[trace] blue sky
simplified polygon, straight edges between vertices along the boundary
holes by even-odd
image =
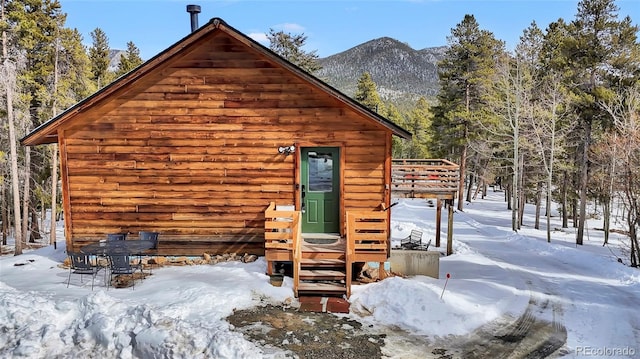
[[[190,33],[190,20],[186,8],[186,4],[197,4],[203,7],[198,19],[201,26],[214,17],[219,17],[238,30],[260,41],[271,28],[296,34],[303,33],[308,36],[306,50],[316,50],[321,58],[343,51],[372,39],[387,36],[409,44],[414,49],[446,45],[446,38],[466,14],[474,14],[481,28],[493,32],[495,37],[506,42],[507,48],[512,49],[518,41],[522,31],[534,21],[543,29],[550,23],[560,18],[570,21],[576,16],[578,0],[398,0],[394,1],[372,0],[347,1],[329,0],[280,0],[276,1],[222,0],[194,0],[190,1],[164,0],[61,0],[63,12],[67,13],[67,26],[78,29],[82,33],[86,46],[91,44],[90,32],[98,26],[107,33],[112,48],[125,49],[127,41],[133,41],[141,51],[142,58],[147,60]],[[629,15],[635,25],[640,24],[640,0],[617,0],[620,18]]]

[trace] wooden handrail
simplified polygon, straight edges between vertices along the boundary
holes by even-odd
[[[293,210],[276,210],[276,202],[271,202],[265,212],[265,252],[286,250],[292,252],[293,263],[294,292],[297,298],[299,283],[299,276],[302,254],[301,212]],[[270,262],[267,266],[271,266]]]
[[[300,275],[302,256],[302,245],[301,218],[301,212],[297,210],[292,222],[293,242],[293,249],[294,247],[293,256],[293,288],[295,297],[298,297],[298,291],[300,280]]]
[[[292,223],[296,215],[299,214],[299,211],[290,211],[276,210],[275,202],[271,202],[265,213],[265,249],[280,249],[293,250],[293,239]]]
[[[351,294],[352,270],[352,264],[358,262],[384,262],[388,257],[389,240],[388,225],[388,212],[384,211],[348,211],[347,218],[346,261],[346,281],[347,299]]]

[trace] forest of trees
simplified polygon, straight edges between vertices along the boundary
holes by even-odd
[[[356,100],[414,134],[411,142],[393,138],[394,158],[445,158],[460,164],[461,184],[457,206],[464,211],[464,203],[486,193],[489,186],[498,185],[504,189],[506,207],[512,211],[513,231],[522,227],[524,203],[535,204],[537,212],[534,228],[545,229],[551,242],[550,210],[552,202],[558,204],[564,227],[577,228],[576,244],[582,244],[585,237],[585,220],[599,210],[605,233],[609,233],[612,211],[625,221],[630,266],[640,266],[640,249],[637,238],[640,216],[640,47],[637,28],[629,17],[620,18],[615,0],[583,0],[578,3],[575,19],[560,19],[541,28],[534,22],[522,32],[519,44],[510,52],[504,42],[480,26],[473,15],[467,15],[453,28],[447,39],[446,57],[438,64],[440,90],[435,98],[420,98],[410,109],[382,100],[370,75],[364,72],[357,82]],[[54,145],[35,148],[18,146],[18,139],[65,108],[92,93],[142,63],[138,48],[130,41],[116,71],[109,71],[109,46],[107,34],[97,27],[91,34],[92,45],[87,48],[77,30],[65,27],[65,15],[57,0],[1,0],[2,50],[0,98],[3,130],[0,134],[0,173],[3,245],[10,230],[16,239],[15,254],[20,254],[24,245],[48,232],[51,243],[55,243],[55,230],[40,228],[44,210],[58,211],[57,178],[57,150]],[[307,36],[269,30],[270,49],[312,74],[319,69],[316,53],[302,50]]]
[[[6,245],[10,230],[15,240],[15,255],[21,254],[24,246],[38,240],[55,244],[55,228],[42,228],[45,211],[49,208],[54,218],[60,210],[58,175],[58,157],[56,145],[31,148],[18,145],[19,139],[44,122],[142,63],[138,48],[130,41],[116,71],[109,71],[110,51],[107,35],[98,27],[91,33],[92,45],[88,48],[83,45],[83,37],[77,30],[65,27],[66,17],[58,0],[0,0],[0,23],[2,54],[0,65],[0,115],[2,119],[2,130],[0,134],[0,194],[2,233],[2,244]],[[42,238],[46,234],[50,238]]]

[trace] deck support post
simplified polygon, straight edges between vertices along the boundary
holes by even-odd
[[[438,198],[436,203],[436,229],[435,246],[439,248],[440,246],[441,232],[441,228],[442,206],[442,202],[440,198]]]
[[[452,254],[453,252],[452,246],[453,238],[453,213],[454,215],[453,208],[453,200],[449,200],[448,203],[448,218],[447,239],[447,256]]]

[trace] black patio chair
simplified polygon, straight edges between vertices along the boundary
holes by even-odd
[[[411,232],[409,236],[401,240],[401,247],[404,249],[412,250],[417,249],[422,246],[422,232],[414,229],[415,230],[411,230]]]
[[[110,276],[108,286],[111,284],[114,275],[130,275],[132,279],[133,289],[135,289],[135,278],[134,274],[138,269],[144,276],[144,272],[142,272],[142,267],[140,261],[136,264],[131,264],[129,255],[109,255],[110,272]]]
[[[71,274],[80,274],[80,280],[82,284],[83,275],[92,275],[92,291],[94,286],[95,277],[100,268],[96,263],[95,265],[91,263],[90,256],[82,253],[72,252],[68,253],[70,260],[69,275],[67,285],[68,289],[70,282]]]
[[[113,241],[122,240],[126,240],[127,233],[109,233],[111,234],[107,234],[107,241]]]
[[[142,240],[148,240],[152,242],[153,243],[153,247],[147,250],[147,251],[143,254],[152,256],[157,255],[157,251],[158,241],[159,232],[147,231],[140,231],[139,234],[139,239]],[[150,272],[151,274],[152,270],[152,266],[153,265],[149,264]],[[141,254],[140,258],[143,255]]]

